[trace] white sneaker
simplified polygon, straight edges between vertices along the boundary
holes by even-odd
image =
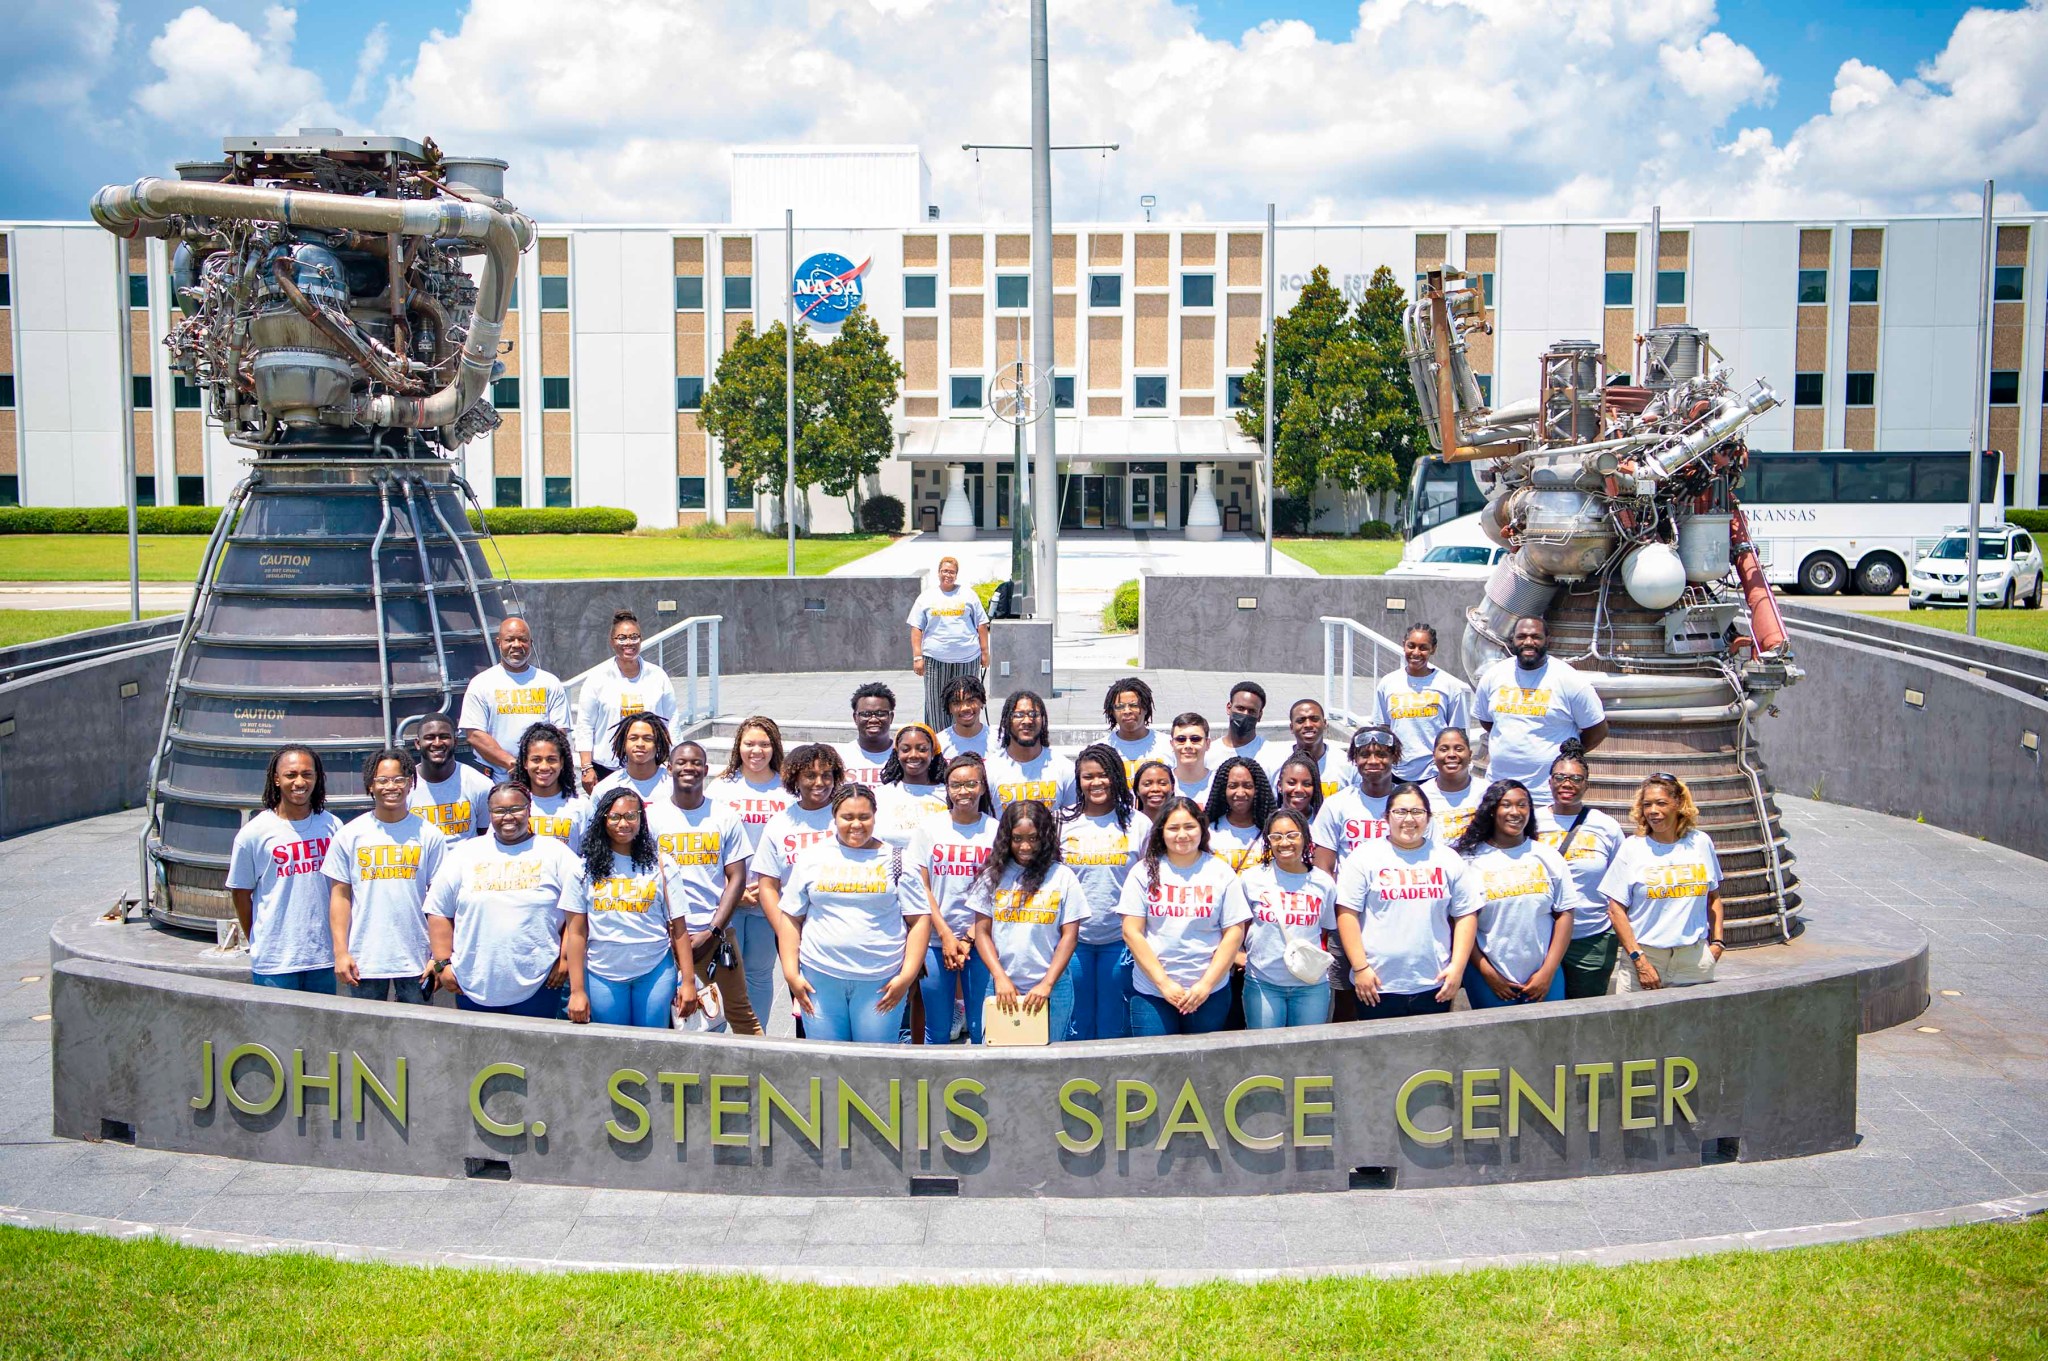
[[[967,1018],[965,1005],[963,1000],[956,998],[953,1005],[953,1013],[950,1037],[950,1042],[959,1042],[967,1032]]]

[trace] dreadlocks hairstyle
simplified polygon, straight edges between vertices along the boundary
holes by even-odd
[[[937,737],[931,728],[921,722],[908,724],[898,729],[892,742],[891,754],[879,773],[879,784],[886,785],[909,783],[928,784],[939,784],[945,767]],[[911,781],[902,760],[901,751],[904,737],[913,732],[923,734],[929,745],[931,754],[926,761],[919,780]]]
[[[1237,769],[1244,769],[1249,773],[1253,783],[1252,826],[1261,829],[1276,807],[1274,795],[1263,769],[1257,762],[1244,757],[1231,757],[1222,762],[1214,771],[1204,814],[1205,825],[1212,826],[1228,817],[1227,787],[1230,775]]]
[[[1203,817],[1203,810],[1192,799],[1177,795],[1168,801],[1153,824],[1147,839],[1143,860],[1146,872],[1147,892],[1156,894],[1159,886],[1159,864],[1166,854],[1164,835],[1164,825],[1175,812],[1185,811],[1199,824],[1200,834],[1198,853],[1205,856],[1211,851],[1209,825]]]
[[[615,724],[611,746],[619,768],[626,768],[626,737],[635,724],[647,724],[654,738],[654,755],[657,768],[665,766],[673,746],[665,722],[651,712],[643,711],[627,716]]]
[[[784,755],[782,739],[778,725],[773,719],[763,715],[753,715],[742,721],[735,732],[726,765],[718,778],[730,778],[740,774],[743,770],[740,748],[742,742],[750,730],[758,730],[769,739],[771,747],[769,770],[778,776],[783,773]]]
[[[994,802],[990,783],[987,775],[985,763],[979,754],[971,752],[962,752],[944,765],[942,783],[949,786],[953,775],[960,770],[971,768],[980,781],[981,790],[978,808],[985,817],[996,818],[998,811]],[[950,816],[950,797],[949,793],[948,806]]]
[[[607,814],[623,799],[632,799],[642,813],[639,825],[629,847],[629,857],[632,869],[642,872],[653,870],[659,863],[658,851],[649,828],[644,802],[631,787],[619,786],[608,790],[599,799],[594,813],[584,833],[580,850],[587,871],[589,884],[593,885],[613,875],[615,854],[606,825]]]
[[[400,765],[401,773],[409,781],[416,779],[417,763],[411,753],[396,747],[383,747],[371,753],[365,760],[362,767],[362,780],[365,793],[369,794],[378,769],[385,761],[394,761]]]
[[[1519,789],[1527,797],[1527,788],[1522,782],[1511,779],[1501,779],[1490,784],[1480,799],[1470,823],[1452,844],[1452,849],[1462,856],[1471,856],[1482,846],[1490,842],[1496,831],[1497,812],[1505,794]],[[1525,828],[1523,835],[1525,842],[1533,835],[1534,819],[1532,815],[1529,826]]]
[[[1308,807],[1304,811],[1311,819],[1319,812],[1324,801],[1320,766],[1316,761],[1298,752],[1281,764],[1274,776],[1274,797],[1276,810],[1284,806],[1280,801],[1279,784],[1288,771],[1298,769],[1308,772],[1311,791]]]
[[[793,795],[799,794],[798,778],[814,767],[820,767],[828,772],[835,788],[844,783],[845,771],[843,759],[831,744],[818,743],[801,745],[790,751],[785,759],[781,773],[784,790]]]
[[[1043,698],[1033,691],[1019,690],[1011,693],[1005,700],[1001,712],[997,735],[999,745],[1006,749],[1012,742],[1012,717],[1020,704],[1027,700],[1031,702],[1041,716],[1040,731],[1037,744],[1042,750],[1049,746],[1047,729],[1050,722],[1050,711]]]
[[[1055,816],[1045,804],[1035,800],[1023,800],[1006,806],[1000,818],[994,835],[993,848],[976,878],[975,891],[987,894],[991,901],[1005,871],[1013,864],[1023,872],[1019,887],[1026,901],[1041,888],[1052,867],[1061,861],[1060,845]],[[1021,823],[1030,823],[1038,832],[1038,846],[1030,862],[1018,861],[1013,855],[1011,842],[1014,829]]]
[[[1303,839],[1302,860],[1311,866],[1315,843],[1312,828],[1312,817],[1292,809],[1283,807],[1276,808],[1261,826],[1262,845],[1258,863],[1277,864],[1271,845],[1271,838],[1275,825],[1283,821],[1291,823],[1300,831]]]
[[[1167,775],[1169,799],[1176,786],[1172,769],[1167,763],[1156,758],[1143,761],[1133,771],[1129,782],[1134,810],[1138,809],[1138,788],[1147,772],[1155,768]]]
[[[988,698],[986,689],[979,678],[970,674],[958,676],[946,684],[941,697],[942,707],[951,721],[952,704],[964,698],[973,700],[985,706]]]
[[[1113,682],[1106,691],[1102,702],[1105,719],[1113,731],[1118,725],[1114,707],[1117,696],[1127,693],[1135,694],[1142,708],[1143,721],[1147,726],[1152,722],[1155,710],[1155,703],[1152,689],[1146,681],[1136,676],[1127,676]]]
[[[535,748],[543,744],[553,744],[561,758],[561,772],[557,780],[557,793],[565,795],[571,793],[567,778],[572,758],[570,740],[557,726],[540,721],[529,727],[520,739],[510,779],[527,790],[530,795],[535,793],[527,767],[528,757]]]
[[[1083,816],[1083,803],[1079,791],[1080,768],[1084,762],[1093,762],[1101,767],[1109,781],[1111,810],[1120,831],[1128,831],[1134,804],[1130,788],[1125,779],[1123,761],[1119,753],[1105,743],[1095,743],[1084,748],[1074,757],[1076,800],[1071,807],[1061,810],[1063,818],[1069,820]]]
[[[285,756],[296,753],[306,756],[312,764],[314,780],[309,809],[314,812],[324,811],[326,802],[326,778],[323,761],[317,751],[302,745],[287,745],[276,750],[270,758],[265,771],[262,801],[266,810],[275,811],[283,801],[277,778],[279,767]]]

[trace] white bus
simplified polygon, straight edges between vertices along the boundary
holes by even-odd
[[[1738,493],[1768,581],[1814,594],[1831,594],[1847,589],[1875,595],[1889,595],[1905,584],[1908,568],[1950,528],[1967,520],[1967,451],[1886,452],[1832,451],[1792,453],[1752,451],[1744,485]],[[1432,455],[1417,460],[1411,482],[1403,561],[1420,560],[1439,544],[1486,543],[1475,514],[1485,503],[1469,464],[1447,465]],[[2004,515],[2002,461],[1996,453],[1984,455],[1981,468],[1982,523],[1996,523]]]

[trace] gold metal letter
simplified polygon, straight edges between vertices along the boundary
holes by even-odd
[[[1560,1135],[1565,1132],[1564,1118],[1567,1074],[1565,1066],[1559,1065],[1553,1069],[1553,1100],[1547,1105],[1536,1090],[1513,1067],[1508,1070],[1509,1091],[1507,1133],[1512,1137],[1520,1133],[1520,1109],[1524,1097]]]
[[[1687,1124],[1697,1124],[1699,1119],[1684,1097],[1696,1087],[1699,1074],[1697,1066],[1689,1059],[1682,1057],[1667,1057],[1664,1062],[1664,1085],[1663,1124],[1674,1124],[1674,1110],[1682,1111]],[[1682,1071],[1684,1075],[1682,1082],[1676,1080],[1676,1075]]]
[[[1612,1063],[1578,1064],[1573,1070],[1573,1075],[1588,1078],[1587,1105],[1587,1132],[1598,1133],[1600,1129],[1600,1083],[1603,1075],[1610,1075],[1615,1071]]]
[[[264,1115],[275,1109],[285,1095],[287,1084],[283,1065],[275,1053],[262,1044],[248,1043],[231,1048],[224,1060],[222,1070],[222,1082],[228,1101],[236,1109],[250,1115]],[[246,1056],[260,1058],[270,1069],[273,1081],[272,1091],[261,1103],[251,1102],[242,1097],[235,1086],[234,1069],[238,1060]]]
[[[943,1101],[949,1119],[940,1136],[945,1147],[956,1153],[967,1154],[978,1151],[986,1144],[989,1130],[985,1118],[957,1098],[965,1095],[981,1096],[986,1092],[985,1084],[971,1078],[957,1078],[948,1082],[943,1090]],[[951,1120],[954,1115],[965,1121],[974,1129],[973,1137],[966,1139],[959,1139],[952,1133]],[[896,1084],[892,1080],[892,1104]]]
[[[629,1083],[645,1086],[648,1081],[647,1075],[631,1068],[614,1071],[608,1082],[608,1094],[616,1105],[632,1113],[636,1122],[630,1128],[619,1124],[616,1118],[608,1118],[603,1127],[611,1138],[625,1144],[637,1143],[646,1139],[652,1131],[648,1108],[642,1102],[624,1092],[622,1084]]]
[[[769,1146],[772,1141],[771,1107],[778,1109],[793,1123],[804,1140],[814,1148],[822,1148],[821,1080],[815,1076],[808,1080],[809,1116],[807,1121],[763,1075],[757,1079],[757,1119],[762,1146]]]
[[[1483,1081],[1498,1082],[1501,1076],[1499,1068],[1465,1069],[1461,1074],[1460,1097],[1462,1138],[1466,1140],[1498,1138],[1502,1132],[1498,1126],[1479,1126],[1474,1117],[1478,1111],[1502,1105],[1502,1098],[1497,1090],[1491,1094],[1483,1095],[1477,1091],[1477,1084]]]
[[[1285,1084],[1280,1077],[1269,1075],[1257,1075],[1241,1080],[1228,1094],[1224,1109],[1226,1131],[1237,1142],[1247,1149],[1262,1150],[1280,1148],[1285,1141],[1285,1134],[1277,1131],[1270,1136],[1255,1136],[1248,1133],[1238,1121],[1238,1105],[1244,1097],[1257,1090],[1285,1091]]]
[[[1330,1146],[1334,1139],[1329,1135],[1310,1136],[1306,1132],[1306,1123],[1311,1117],[1328,1116],[1334,1112],[1334,1103],[1307,1100],[1307,1092],[1312,1087],[1327,1090],[1334,1086],[1334,1078],[1327,1076],[1301,1076],[1293,1079],[1293,1146],[1297,1148]]]
[[[527,1124],[523,1121],[516,1124],[499,1123],[488,1116],[482,1103],[481,1090],[492,1078],[503,1075],[525,1080],[527,1070],[521,1065],[501,1062],[486,1065],[477,1072],[470,1085],[469,1098],[471,1113],[477,1124],[488,1133],[507,1138],[520,1136],[527,1132]]]
[[[394,1084],[396,1093],[382,1085],[358,1053],[351,1052],[350,1118],[358,1125],[362,1124],[365,1112],[364,1089],[366,1084],[377,1100],[388,1112],[399,1127],[404,1128],[407,1122],[408,1065],[407,1058],[399,1057],[396,1061]]]
[[[1651,1059],[1626,1061],[1621,1064],[1622,1126],[1623,1130],[1650,1128],[1658,1123],[1654,1114],[1636,1116],[1633,1111],[1637,1102],[1654,1096],[1657,1090],[1654,1077],[1658,1061]],[[1633,1079],[1644,1073],[1652,1074],[1652,1082],[1638,1083]]]
[[[1116,1116],[1116,1151],[1123,1152],[1129,1148],[1129,1131],[1155,1113],[1157,1109],[1157,1094],[1148,1083],[1138,1080],[1118,1079],[1115,1084]],[[1143,1105],[1134,1109],[1129,1097],[1142,1092]]]
[[[1154,1149],[1163,1151],[1174,1136],[1181,1133],[1196,1133],[1201,1135],[1206,1146],[1213,1151],[1219,1148],[1217,1139],[1191,1079],[1186,1079],[1161,1131]],[[1183,1120],[1183,1112],[1189,1113]]]
[[[668,1089],[672,1106],[672,1141],[676,1144],[684,1144],[686,1132],[686,1093],[691,1088],[700,1084],[700,1076],[693,1073],[660,1072],[657,1076],[657,1084]]]
[[[1397,1094],[1396,1113],[1398,1126],[1409,1138],[1422,1145],[1433,1146],[1449,1142],[1453,1137],[1455,1126],[1451,1125],[1436,1131],[1424,1131],[1414,1124],[1410,1107],[1414,1094],[1423,1087],[1431,1085],[1452,1086],[1453,1074],[1447,1070],[1430,1069],[1417,1072],[1404,1082]]]
[[[213,1041],[209,1039],[201,1042],[201,1076],[200,1093],[189,1099],[189,1105],[196,1110],[204,1110],[211,1106],[214,1096]]]
[[[1064,1123],[1055,1138],[1063,1149],[1078,1156],[1093,1152],[1101,1143],[1104,1131],[1101,1120],[1092,1112],[1074,1101],[1073,1097],[1080,1092],[1099,1097],[1101,1090],[1100,1084],[1085,1078],[1073,1078],[1063,1083],[1059,1091],[1059,1105],[1064,1115],[1069,1115],[1082,1122],[1089,1132],[1085,1139],[1075,1139],[1067,1133]]]
[[[726,1097],[725,1093],[734,1088],[745,1090],[750,1080],[744,1075],[715,1075],[710,1076],[708,1104],[711,1130],[710,1141],[713,1145],[746,1147],[749,1142],[749,1133],[726,1133],[725,1120],[728,1115],[745,1114],[749,1109],[749,1102],[743,1097],[737,1100]]]
[[[887,1118],[866,1103],[850,1084],[843,1079],[837,1079],[838,1097],[837,1106],[838,1148],[843,1151],[851,1147],[852,1114],[856,1111],[884,1140],[892,1149],[901,1152],[902,1123],[900,1102],[901,1080],[892,1078],[889,1082],[888,1109]]]
[[[324,1090],[331,1112],[331,1119],[338,1125],[342,1118],[338,1088],[340,1083],[341,1067],[338,1052],[328,1051],[329,1062],[326,1077],[311,1077],[305,1072],[304,1050],[294,1048],[292,1057],[291,1114],[296,1118],[305,1116],[305,1092],[308,1087]]]

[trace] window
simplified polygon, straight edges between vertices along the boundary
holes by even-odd
[[[752,276],[727,276],[723,282],[723,308],[732,311],[750,311],[752,307]]]
[[[1618,371],[1609,374],[1610,383],[1617,385],[1626,386],[1632,384],[1632,374],[1626,371]]]
[[[929,274],[904,275],[904,305],[907,310],[932,309],[936,307],[936,276]]]
[[[1833,497],[1833,466],[1818,457],[1773,457],[1756,458],[1746,475],[1746,500],[1764,503],[1831,501]]]
[[[191,506],[204,505],[206,501],[205,482],[203,475],[179,475],[177,479],[178,505]]]
[[[152,406],[152,378],[147,375],[131,376],[131,400],[134,411],[148,411]]]
[[[522,479],[517,476],[499,476],[494,479],[494,504],[498,507],[519,507],[522,503]]]
[[[725,508],[729,511],[752,511],[755,507],[754,492],[751,485],[742,479],[729,476],[726,483]]]
[[[1824,374],[1817,372],[1801,372],[1794,375],[1794,406],[1799,407],[1818,407],[1824,405]]]
[[[1474,376],[1480,390],[1482,404],[1489,407],[1492,403],[1492,374],[1481,373]]]
[[[1851,372],[1846,375],[1845,390],[1845,405],[1853,407],[1866,407],[1874,404],[1874,373],[1866,372]]]
[[[2024,295],[2024,266],[1999,266],[1994,268],[1993,301],[2021,301]]]
[[[1112,274],[1095,274],[1089,276],[1089,307],[1094,308],[1115,308],[1121,306],[1121,276]]]
[[[1968,499],[1967,457],[1912,459],[1914,480],[1914,501],[1925,502],[1963,503]],[[1986,458],[1981,465],[1980,497],[1987,502],[1992,501],[1999,469],[1998,460]]]
[[[545,311],[552,310],[567,310],[569,306],[569,281],[566,275],[547,275],[540,278],[541,309]]]
[[[135,502],[138,507],[156,505],[155,492],[155,477],[147,475],[138,475],[135,479]]]
[[[1226,375],[1226,409],[1243,409],[1246,405],[1244,385],[1247,375]]]
[[[1852,269],[1849,274],[1849,293],[1848,302],[1853,303],[1878,303],[1879,283],[1879,269]]]
[[[704,379],[700,376],[679,376],[676,380],[676,398],[678,410],[691,411],[700,409],[704,390]]]
[[[1165,410],[1167,402],[1167,381],[1165,375],[1138,376],[1134,380],[1134,403],[1137,410]]]
[[[508,291],[507,307],[509,311],[518,307],[518,281],[515,276]]]
[[[982,389],[983,378],[976,376],[952,376],[951,381],[951,407],[955,410],[979,410],[983,404]]]
[[[500,377],[493,381],[490,400],[493,406],[502,411],[514,411],[518,409],[520,400],[519,381],[517,376]]]
[[[566,410],[570,408],[570,381],[567,376],[560,377],[543,377],[542,410]]]
[[[675,277],[674,286],[675,309],[681,311],[695,311],[704,309],[704,281],[702,276],[679,276]]]
[[[129,273],[128,281],[129,304],[131,308],[146,309],[149,304],[149,290],[147,274]]]
[[[175,409],[200,409],[202,405],[202,394],[198,386],[183,376],[173,376],[173,405]]]
[[[572,479],[568,477],[549,476],[544,479],[544,505],[549,508],[568,508],[573,504],[572,487]]]
[[[14,475],[0,475],[0,506],[12,507],[19,504],[18,476]]]
[[[1181,306],[1185,308],[1208,308],[1214,306],[1214,274],[1186,274],[1182,276],[1182,287]]]
[[[1797,301],[1801,304],[1823,304],[1827,302],[1827,271],[1823,269],[1802,269],[1798,271]]]
[[[1071,410],[1074,406],[1075,388],[1075,378],[1070,375],[1055,375],[1053,379],[1052,401],[1055,409]]]
[[[1484,305],[1490,308],[1494,306],[1495,286],[1495,274],[1491,270],[1479,274],[1482,297]]]
[[[1836,500],[1843,502],[1885,503],[1911,501],[1913,493],[1913,470],[1911,461],[1886,457],[1845,458],[1836,464]]]
[[[1656,277],[1656,302],[1658,306],[1683,306],[1686,301],[1686,276],[1684,270],[1658,270]]]
[[[11,305],[11,276],[4,271],[0,271],[0,306],[6,306]]]
[[[1004,309],[1021,309],[1030,306],[1029,275],[998,275],[996,279],[996,307]]]
[[[2019,371],[2007,370],[1992,370],[1990,376],[1988,403],[1995,406],[2006,406],[2017,405],[2019,398]]]
[[[0,409],[11,409],[16,405],[15,393],[15,380],[12,374],[0,375]]]
[[[678,508],[684,510],[703,510],[706,506],[706,478],[701,476],[690,477],[684,476],[677,479]]]
[[[1605,273],[1604,305],[1610,307],[1633,307],[1633,289],[1634,277],[1632,273],[1627,271],[1609,271]]]

